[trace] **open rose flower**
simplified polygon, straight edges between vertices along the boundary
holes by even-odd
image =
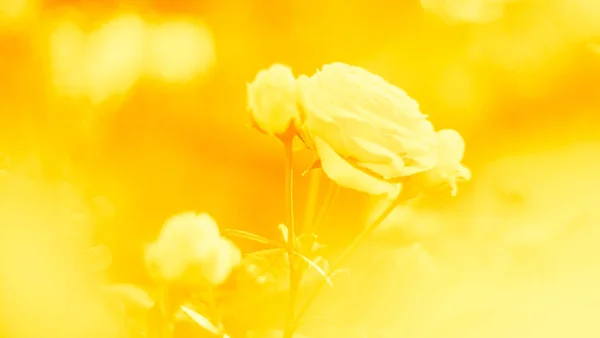
[[[298,79],[300,104],[305,117],[301,135],[309,147],[315,148],[318,153],[324,172],[339,185],[377,195],[386,193],[392,195],[397,194],[401,183],[407,177],[429,170],[436,165],[438,156],[437,149],[437,136],[434,128],[425,115],[420,112],[418,103],[407,95],[403,90],[389,83],[381,77],[371,73],[364,69],[342,63],[335,63],[328,65],[311,77],[302,76]]]
[[[292,71],[289,67],[279,64],[274,64],[270,68],[260,71],[252,83],[248,84],[247,89],[247,96],[248,108],[251,113],[252,120],[257,129],[267,134],[279,137],[286,137],[293,136],[295,132],[295,127],[300,118],[297,106],[297,83]]]
[[[185,212],[172,217],[165,223],[157,241],[151,244],[146,252],[146,262],[150,273],[155,279],[167,282],[182,284],[190,286],[211,285],[217,285],[223,283],[228,277],[233,268],[241,263],[241,254],[238,248],[228,239],[221,237],[218,226],[212,217],[205,213]]]

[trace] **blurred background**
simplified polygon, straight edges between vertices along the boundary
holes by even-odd
[[[473,171],[473,182],[461,185],[459,197],[429,196],[394,214],[351,264],[356,272],[322,297],[315,311],[331,321],[307,326],[306,332],[327,332],[324,337],[352,337],[360,331],[387,337],[565,337],[597,337],[600,331],[592,316],[600,309],[598,250],[600,210],[600,2],[593,0],[364,0],[0,0],[0,199],[0,303],[1,337],[106,337],[108,329],[94,287],[100,273],[90,268],[87,248],[101,244],[111,249],[100,278],[116,282],[148,283],[141,256],[145,245],[155,238],[167,216],[190,209],[210,213],[223,228],[242,229],[273,237],[283,217],[283,159],[280,144],[252,129],[246,107],[246,85],[262,69],[276,62],[290,65],[297,75],[309,75],[326,63],[339,61],[364,67],[407,91],[438,128],[455,128],[463,134],[467,145],[465,162]],[[355,236],[377,202],[345,189],[338,194],[323,230],[323,239],[334,247]],[[296,176],[298,209],[304,210],[311,176]],[[310,163],[311,154],[300,155],[298,174]],[[75,303],[76,313],[56,310],[67,301]],[[351,333],[339,329],[353,322]],[[244,251],[255,248],[240,242]]]

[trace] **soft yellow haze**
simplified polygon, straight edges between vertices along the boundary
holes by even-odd
[[[202,23],[169,21],[151,25],[135,14],[121,14],[91,32],[83,32],[78,23],[68,19],[58,23],[49,37],[49,56],[52,63],[55,90],[60,94],[65,94],[75,97],[85,97],[95,104],[99,104],[112,97],[126,94],[142,75],[146,75],[165,81],[177,82],[188,81],[208,71],[214,62],[214,50],[212,38]]]
[[[214,43],[210,32],[202,22],[179,21],[167,21],[149,29],[148,38],[148,59],[146,67],[148,73],[166,81],[181,82],[188,81],[209,71],[215,61]]]
[[[11,22],[9,21],[17,20],[26,14],[26,13],[31,7],[35,2],[30,0],[4,0],[0,6],[0,16],[2,19],[2,21],[6,21]]]
[[[464,140],[463,165],[470,170],[471,181],[458,183],[456,197],[447,190],[430,192],[398,208],[342,266],[350,271],[332,276],[334,287],[324,286],[297,332],[309,338],[382,337],[440,338],[513,337],[526,338],[599,337],[600,328],[595,317],[600,310],[600,41],[600,2],[595,0],[426,0],[388,1],[246,0],[242,1],[0,0],[0,338],[66,337],[131,338],[157,320],[149,310],[165,292],[164,285],[145,269],[144,250],[157,239],[166,220],[190,210],[216,219],[222,236],[230,239],[246,256],[225,282],[207,292],[218,303],[215,312],[231,338],[248,337],[278,337],[284,327],[290,284],[287,280],[285,249],[249,254],[278,244],[262,238],[282,241],[281,223],[288,225],[283,147],[278,139],[255,131],[247,105],[247,83],[273,64],[289,66],[295,76],[315,74],[316,70],[337,62],[360,67],[407,92],[437,130],[454,129]],[[295,153],[293,180],[296,230],[317,230],[319,246],[310,235],[300,238],[303,247],[319,247],[305,255],[319,263],[306,269],[306,283],[299,286],[298,311],[322,279],[320,270],[335,265],[345,248],[384,208],[384,198],[337,186],[318,168],[303,174],[320,154],[307,149]],[[343,112],[327,111],[322,138],[347,127],[352,138],[364,131]],[[380,102],[365,102],[355,93],[351,96],[340,95],[335,107],[367,107],[372,114]],[[169,338],[209,336],[179,312],[183,324]],[[368,136],[378,141],[386,124]],[[124,284],[136,284],[146,291],[133,292]],[[330,103],[331,96],[319,90],[321,101]],[[353,153],[343,161],[349,165],[357,161]],[[196,311],[210,314],[214,303]],[[131,298],[126,302],[112,287]],[[186,296],[187,288],[173,298]]]

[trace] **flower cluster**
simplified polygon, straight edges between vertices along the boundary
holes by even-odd
[[[300,337],[296,332],[306,312],[324,285],[333,283],[331,279],[342,267],[349,254],[390,215],[400,202],[441,188],[448,189],[455,195],[457,181],[470,179],[470,172],[462,163],[465,145],[463,138],[454,130],[437,130],[420,109],[419,104],[401,89],[362,68],[333,62],[311,76],[295,76],[289,67],[277,63],[259,72],[253,82],[247,85],[248,106],[254,126],[263,133],[277,138],[285,145],[287,166],[286,175],[286,198],[287,220],[279,228],[284,238],[282,242],[243,231],[229,230],[228,234],[255,241],[273,248],[242,256],[240,251],[230,240],[223,237],[215,220],[205,213],[186,212],[174,215],[166,221],[156,241],[149,246],[145,254],[146,265],[151,277],[167,292],[152,303],[153,309],[160,309],[175,301],[175,306],[159,315],[168,322],[177,320],[177,314],[181,312],[206,330],[218,336],[228,337],[226,333],[235,331],[235,337],[243,335],[236,331],[236,324],[225,325],[225,314],[232,316],[240,306],[230,299],[243,290],[254,290],[259,299],[267,295],[289,292],[283,331],[256,331],[257,336]],[[319,158],[311,168],[321,168],[328,177],[340,186],[376,195],[388,195],[391,199],[388,207],[362,231],[334,264],[315,254],[318,235],[311,230],[296,233],[294,218],[293,185],[293,148],[299,142]],[[311,271],[318,273],[319,279],[303,304],[297,301],[301,290],[314,281],[308,278]],[[259,292],[245,276],[250,276],[259,284],[270,284]],[[249,336],[259,327],[244,324],[241,329]],[[151,327],[146,330],[161,332],[164,328]],[[282,257],[288,257],[277,265],[273,262]]]
[[[456,181],[471,179],[470,171],[461,164],[464,152],[464,142],[459,133],[453,130],[437,130],[420,110],[419,104],[404,91],[381,77],[362,68],[341,63],[334,63],[325,66],[310,77],[303,75],[295,78],[290,68],[277,64],[259,72],[256,78],[248,87],[248,102],[253,121],[263,133],[277,136],[285,142],[289,142],[291,135],[300,138],[309,149],[314,149],[319,156],[320,164],[327,176],[341,186],[376,195],[386,194],[395,198],[401,192],[412,195],[438,188],[442,186],[450,187],[452,194],[456,194]]]
[[[185,212],[171,217],[165,224],[156,242],[152,243],[146,251],[146,263],[151,276],[157,280],[191,286],[212,286],[221,284],[226,280],[234,267],[241,263],[241,251],[229,240],[221,236],[218,226],[212,217],[205,213]]]

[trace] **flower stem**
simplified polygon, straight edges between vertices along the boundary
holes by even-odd
[[[288,230],[287,253],[289,265],[289,300],[287,309],[285,326],[283,338],[292,338],[294,334],[295,329],[294,325],[296,304],[299,281],[299,276],[293,253],[296,245],[296,236],[294,216],[293,185],[293,151],[291,142],[284,142],[285,154],[285,176],[286,214]]]
[[[317,235],[321,223],[330,209],[337,196],[339,192],[339,186],[332,182],[328,181],[328,179],[319,172],[315,172],[317,178],[321,181],[327,185],[326,193],[322,203],[322,205],[314,219],[311,216],[311,221],[304,232],[304,233]],[[299,269],[298,274],[298,280],[302,281],[302,279],[306,270],[304,269]],[[313,196],[314,202],[316,202],[317,196]]]
[[[208,313],[209,313],[211,322],[216,326],[219,331],[219,337],[223,337],[225,336],[223,323],[222,320],[217,300],[216,297],[215,290],[212,286],[208,292],[206,302]]]
[[[313,233],[317,233],[321,224],[330,210],[334,203],[339,193],[340,189],[338,185],[333,182],[328,180],[327,177],[322,177],[323,181],[328,185],[325,196],[323,202],[323,206],[321,207],[317,216],[314,220],[312,224],[312,228],[311,229]]]
[[[172,299],[170,293],[169,287],[165,285],[159,285],[159,296],[148,322],[148,336],[152,338],[171,338],[173,334],[173,316],[171,306]]]
[[[337,263],[332,267],[331,271],[334,272],[340,268],[359,245],[386,219],[396,208],[402,200],[397,198],[396,200],[392,201],[372,223],[365,228],[346,249],[340,257]],[[306,303],[298,312],[293,327],[296,328],[300,325],[300,322],[318,295],[325,285],[327,281],[323,280],[317,287],[311,295]]]
[[[314,223],[315,213],[316,210],[322,183],[321,180],[321,172],[314,170],[308,172],[309,180],[307,199],[307,203],[306,208],[304,214],[304,220],[301,231],[304,233],[310,233],[314,232],[312,229]]]
[[[284,145],[285,149],[285,184],[286,206],[286,220],[289,231],[289,239],[290,247],[293,247],[295,243],[295,226],[293,190],[293,155],[292,146],[291,142]]]

